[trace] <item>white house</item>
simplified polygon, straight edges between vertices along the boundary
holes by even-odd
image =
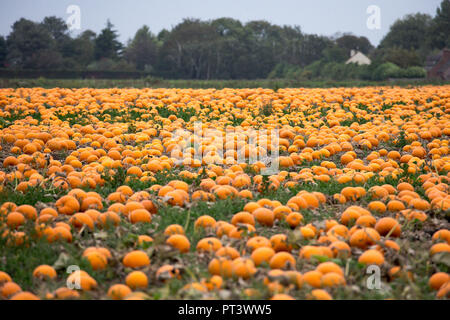
[[[350,59],[349,58],[346,62],[346,64],[353,63],[355,63],[359,65],[369,65],[371,64],[371,60],[365,55],[361,52],[359,51],[351,50]]]

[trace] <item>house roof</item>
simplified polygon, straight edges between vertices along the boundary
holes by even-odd
[[[363,64],[371,64],[371,60],[365,55],[362,52],[358,51],[356,53],[349,58],[346,62],[346,64],[352,63]]]

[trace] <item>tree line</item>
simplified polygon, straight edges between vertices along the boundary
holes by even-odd
[[[351,78],[374,79],[397,75],[414,77],[423,73],[424,61],[428,55],[450,45],[450,0],[443,0],[434,17],[419,13],[406,16],[396,21],[376,49],[366,37],[346,34],[330,37],[303,33],[299,26],[278,26],[265,21],[252,21],[244,24],[232,18],[222,18],[206,21],[195,19],[185,19],[170,30],[164,29],[156,35],[145,25],[126,44],[120,43],[118,32],[109,20],[100,34],[87,30],[75,37],[71,36],[67,24],[61,19],[53,16],[44,18],[42,22],[34,22],[23,18],[15,22],[9,35],[5,37],[0,36],[0,67],[10,69],[117,71],[144,71],[156,77],[187,79],[255,79],[285,77],[305,79],[318,78]],[[345,65],[351,50],[358,50],[370,57],[373,62],[370,66]]]

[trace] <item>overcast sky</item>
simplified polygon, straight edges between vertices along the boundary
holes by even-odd
[[[263,19],[278,25],[299,25],[303,32],[324,35],[332,35],[338,32],[350,32],[357,35],[364,35],[376,46],[388,31],[391,24],[397,19],[411,13],[427,13],[434,16],[437,8],[442,0],[224,0],[167,0],[163,1],[147,0],[0,0],[0,34],[6,36],[10,32],[12,24],[22,17],[35,21],[40,21],[46,16],[55,15],[66,20],[71,15],[66,13],[67,9],[70,5],[78,5],[81,12],[81,31],[88,29],[98,32],[105,26],[106,20],[110,19],[119,33],[122,42],[126,42],[144,24],[148,25],[152,32],[156,34],[164,28],[170,29],[185,18],[213,19],[220,17],[231,17],[244,22]],[[367,22],[369,15],[366,11],[371,4],[380,7],[381,29],[368,29]]]

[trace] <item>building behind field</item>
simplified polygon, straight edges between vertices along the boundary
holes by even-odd
[[[437,54],[428,56],[425,63],[425,68],[427,72],[427,78],[429,79],[450,80],[450,49],[444,49]]]
[[[346,64],[353,63],[355,63],[359,65],[369,65],[371,64],[371,60],[365,55],[361,52],[359,51],[351,50],[350,57],[351,58],[346,61]]]

